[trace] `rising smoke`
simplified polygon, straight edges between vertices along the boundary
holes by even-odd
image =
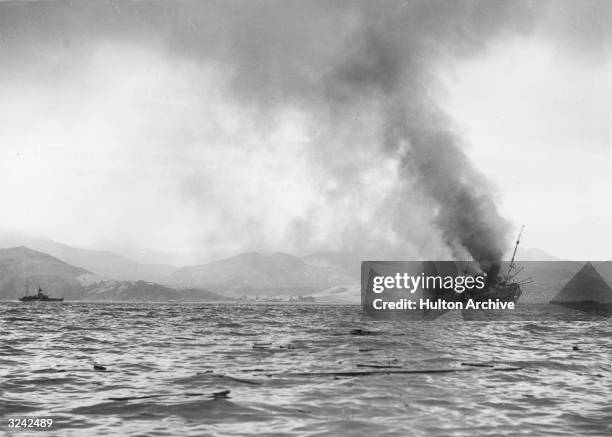
[[[326,1],[263,1],[251,2],[123,2],[80,5],[54,2],[7,9],[0,23],[3,29],[11,29],[11,43],[4,47],[6,58],[22,60],[19,53],[30,52],[33,45],[41,44],[40,53],[68,53],[70,62],[85,56],[99,43],[160,49],[168,59],[183,59],[219,72],[219,90],[250,113],[263,132],[273,126],[280,115],[292,110],[310,117],[308,140],[303,143],[306,155],[318,172],[316,178],[333,183],[320,183],[326,199],[323,205],[340,215],[343,209],[356,219],[335,225],[332,233],[342,235],[332,248],[363,250],[377,244],[376,227],[388,227],[396,246],[414,245],[419,253],[428,253],[425,247],[430,241],[424,221],[431,223],[456,258],[473,257],[485,270],[499,262],[506,249],[508,224],[500,215],[490,184],[468,159],[452,122],[439,104],[444,91],[437,77],[438,65],[478,54],[499,35],[518,34],[532,26],[536,6],[528,1]],[[373,159],[391,163],[395,173],[387,175],[394,185],[385,195],[379,214],[357,221],[360,210],[370,205],[360,195],[359,187],[368,183],[364,176]],[[310,212],[294,219],[287,233],[284,250],[314,247],[317,210],[315,206]],[[265,243],[269,236],[257,231],[260,221],[254,220],[239,228],[248,230],[248,237],[262,235],[253,245]],[[196,202],[202,192],[190,188]],[[241,218],[227,217],[224,222],[240,222]]]
[[[449,120],[436,100],[440,87],[437,81],[435,66],[443,56],[468,56],[478,51],[499,32],[528,25],[529,9],[522,3],[470,2],[389,2],[374,5],[368,2],[343,4],[346,8],[329,8],[318,2],[309,3],[308,17],[314,24],[298,26],[291,10],[274,19],[276,12],[258,17],[263,21],[255,28],[264,32],[247,33],[248,39],[264,43],[238,54],[237,58],[248,61],[237,69],[233,79],[234,89],[261,103],[277,105],[288,100],[313,112],[328,111],[330,130],[342,124],[341,114],[367,102],[379,112],[377,144],[361,144],[397,160],[399,164],[399,184],[406,183],[425,194],[432,210],[432,220],[455,257],[471,256],[486,270],[500,263],[508,241],[508,223],[499,213],[488,182],[471,163],[465,154]],[[394,230],[400,238],[409,240],[415,236],[410,231],[411,198],[394,211]],[[290,31],[288,47],[277,47],[278,39],[288,36],[276,26],[296,26],[299,30],[295,35]],[[325,19],[325,13],[337,18],[331,22]],[[351,19],[342,19],[337,13],[346,13]],[[341,189],[351,191],[350,180]],[[270,49],[276,58],[266,57]],[[336,38],[330,37],[330,26]]]
[[[486,270],[500,263],[508,241],[508,223],[499,213],[489,183],[471,163],[465,154],[449,120],[436,100],[440,89],[436,76],[436,64],[444,57],[469,56],[479,51],[498,33],[512,31],[529,25],[532,11],[528,3],[514,2],[399,1],[379,3],[365,2],[334,3],[330,6],[323,2],[308,2],[306,6],[286,7],[258,10],[244,35],[248,40],[233,40],[231,54],[241,61],[234,72],[232,87],[239,97],[252,99],[263,107],[269,104],[273,107],[290,102],[304,107],[307,111],[328,113],[328,129],[339,128],[344,121],[341,114],[354,112],[355,108],[368,102],[379,114],[377,126],[378,140],[377,144],[358,144],[353,147],[373,148],[399,162],[399,183],[421,191],[429,199],[433,222],[455,257],[471,256]],[[410,215],[415,208],[407,198],[406,204],[394,210],[394,230],[400,238],[409,240],[415,238],[410,226]],[[340,189],[351,191],[351,178]],[[306,24],[302,23],[301,13],[308,17]],[[359,152],[349,146],[349,153]]]
[[[398,18],[392,10],[378,25],[366,24],[364,33],[357,38],[364,45],[340,67],[339,83],[332,85],[343,89],[349,84],[350,93],[357,95],[373,87],[377,92],[381,103],[383,152],[397,155],[401,165],[400,173],[406,178],[414,178],[417,187],[431,199],[434,210],[433,220],[455,257],[471,256],[486,271],[495,266],[499,266],[508,241],[508,223],[499,213],[488,182],[471,163],[461,148],[460,141],[453,132],[452,124],[429,93],[437,84],[431,68],[436,56],[436,49],[450,47],[431,39],[445,34],[446,29],[437,28],[434,34],[415,32],[407,23],[419,22],[424,14],[431,13],[427,5],[420,4],[409,10],[409,20],[403,14]],[[399,213],[409,213],[407,209]]]

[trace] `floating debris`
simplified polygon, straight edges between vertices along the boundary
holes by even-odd
[[[412,370],[408,369],[394,370],[353,371],[325,372],[311,372],[297,373],[282,375],[273,375],[276,376],[288,376],[307,377],[312,376],[319,377],[324,376],[343,377],[351,377],[396,374],[435,374],[461,372],[477,371],[477,368],[451,368],[447,369],[422,369]],[[515,371],[522,370],[522,367],[496,367],[489,369],[492,371]]]
[[[160,397],[167,396],[169,395],[160,394],[158,395],[153,395],[135,396],[115,397],[111,397],[107,398],[108,400],[117,401],[125,401],[143,399],[155,398]]]
[[[403,366],[391,365],[371,364],[356,364],[356,367],[361,367],[376,368],[381,369],[392,368],[401,369],[402,367]]]
[[[188,397],[205,396],[205,393],[199,393],[189,392],[181,395],[173,394],[157,394],[137,396],[111,397],[107,398],[107,400],[118,401],[125,401],[147,399],[165,397],[185,396]],[[212,396],[213,398],[222,397],[227,397],[231,390],[224,390],[219,392],[213,392],[212,394],[208,394],[208,396]]]
[[[214,376],[216,376],[222,378],[226,378],[233,381],[247,384],[252,385],[260,385],[263,383],[262,382],[240,378],[233,377],[231,376],[220,374],[218,374]]]
[[[281,345],[278,347],[282,349],[286,349],[290,350],[295,349],[295,346],[292,344],[288,344],[286,345]]]
[[[380,333],[378,332],[366,330],[363,330],[359,328],[355,329],[353,329],[348,333],[351,335],[365,336],[368,335],[380,335]]]
[[[96,363],[94,363],[93,368],[98,371],[106,371],[107,369],[106,367]]]
[[[225,399],[229,398],[229,393],[230,395],[231,390],[222,390],[224,391],[214,392],[212,395],[213,399]]]
[[[271,345],[271,343],[254,343],[252,347],[254,349],[269,349],[269,348]]]

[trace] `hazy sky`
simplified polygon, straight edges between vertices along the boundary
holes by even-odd
[[[1,228],[30,233],[75,245],[114,248],[146,247],[181,255],[180,262],[199,262],[250,250],[277,250],[299,253],[321,250],[349,250],[400,257],[443,255],[444,250],[427,197],[399,174],[400,151],[383,151],[382,98],[370,83],[328,79],[351,63],[360,36],[371,32],[409,54],[397,80],[418,76],[398,99],[424,95],[445,113],[470,161],[492,183],[491,190],[513,233],[525,223],[524,244],[566,258],[612,259],[612,68],[611,1],[502,2],[384,2],[384,7],[353,2],[0,2],[0,168]],[[388,72],[376,47],[359,52],[359,70],[376,71],[383,90]]]

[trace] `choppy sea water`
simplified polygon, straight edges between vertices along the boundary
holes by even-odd
[[[612,435],[612,319],[604,314],[583,314],[557,307],[538,308],[537,321],[509,322],[376,321],[356,306],[292,305],[77,303],[18,303],[0,302],[0,433],[28,434],[8,426],[8,418],[30,416],[53,418],[52,435],[84,436],[91,435],[242,435],[250,433],[284,435],[512,435]],[[359,374],[350,372],[382,372],[402,370],[452,370],[446,373]],[[520,366],[520,370],[497,371],[501,368]],[[94,362],[106,369],[94,370]],[[327,373],[348,372],[339,376]]]

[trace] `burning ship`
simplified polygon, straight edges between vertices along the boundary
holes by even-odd
[[[515,308],[504,304],[516,303],[522,294],[522,286],[533,281],[530,277],[519,281],[518,277],[523,270],[515,261],[523,229],[521,228],[510,262],[504,262],[493,259],[487,264],[476,260],[468,261],[432,261],[410,262],[371,261],[362,263],[362,305],[369,314],[376,317],[427,320],[434,320],[454,309],[460,309],[462,318],[470,320],[481,320],[483,314],[488,319],[498,315],[503,318],[512,313],[504,310]],[[386,283],[390,277],[392,285],[385,285],[380,290],[381,278]],[[412,281],[408,287],[407,278]]]
[[[504,302],[516,302],[520,297],[522,293],[521,287],[534,281],[529,277],[521,280],[517,279],[518,275],[522,272],[523,268],[519,268],[515,260],[517,252],[524,226],[522,226],[516,242],[511,260],[504,272],[500,274],[501,264],[495,264],[486,271],[485,287],[481,290],[465,293],[464,300],[470,299],[482,301],[483,300],[498,300]]]
[[[472,288],[460,293],[450,290],[441,288],[424,290],[424,297],[433,301],[440,299],[450,302],[461,302],[466,303],[470,300],[475,301],[485,301],[516,302],[522,294],[522,286],[532,282],[531,277],[521,280],[517,279],[523,269],[518,266],[515,260],[523,229],[521,228],[513,253],[511,260],[502,272],[502,262],[493,263],[484,271],[473,262],[423,262],[423,272],[428,276],[459,276],[461,271],[463,276],[482,277],[485,285],[482,289]]]

